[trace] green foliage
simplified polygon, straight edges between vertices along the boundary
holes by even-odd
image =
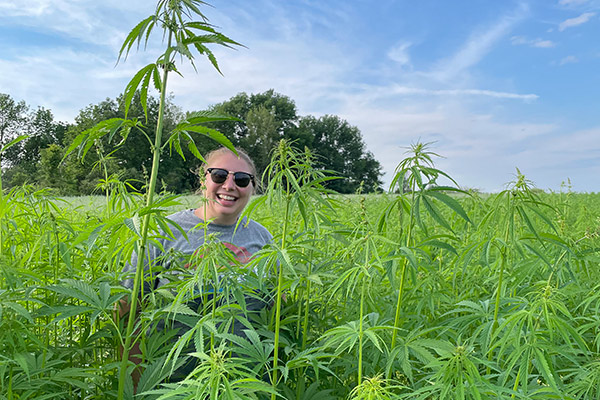
[[[491,197],[463,192],[447,174],[435,167],[429,144],[415,143],[396,170],[390,194],[338,196],[331,189],[336,181],[324,168],[321,157],[335,158],[335,152],[359,159],[360,134],[337,117],[298,119],[293,102],[272,92],[240,98],[207,112],[178,117],[165,98],[168,72],[176,72],[175,55],[192,62],[196,51],[219,69],[208,44],[237,45],[208,26],[196,0],[160,0],[155,13],[133,28],[119,54],[126,58],[133,47],[147,42],[153,29],[161,27],[167,40],[165,52],[132,79],[119,103],[110,100],[84,110],[78,118],[78,125],[65,132],[45,110],[38,110],[34,125],[43,133],[55,126],[54,137],[34,134],[26,140],[21,131],[0,137],[0,153],[9,154],[16,149],[40,149],[41,183],[65,187],[85,182],[104,191],[105,197],[86,206],[74,205],[27,184],[0,191],[0,397],[8,399],[84,398],[89,399],[134,398],[132,372],[142,371],[135,398],[272,399],[583,399],[600,398],[600,297],[597,280],[600,262],[600,200],[597,194],[541,193],[519,172],[506,190]],[[274,242],[255,255],[248,265],[241,265],[224,246],[208,243],[190,258],[173,253],[169,270],[157,264],[152,271],[170,282],[154,291],[144,291],[144,256],[139,257],[132,291],[121,286],[123,264],[176,229],[163,215],[180,206],[178,197],[156,192],[160,169],[172,167],[167,148],[186,160],[203,154],[196,144],[198,134],[231,147],[231,142],[213,128],[225,120],[235,126],[234,140],[275,144],[269,164],[265,163],[266,195],[254,199],[244,212],[265,225],[274,235]],[[145,197],[120,175],[134,164],[145,165],[147,182]],[[9,111],[23,114],[27,107],[2,96]],[[140,346],[139,368],[128,359],[133,342]],[[126,298],[133,311],[123,317],[116,312]],[[354,149],[334,149],[338,140],[349,140]],[[336,166],[354,186],[360,178]],[[149,96],[150,80],[161,96],[158,101]],[[298,151],[286,134],[305,147]],[[123,151],[142,158],[125,159]],[[324,152],[310,146],[315,139]],[[235,117],[223,118],[223,110]],[[201,22],[187,21],[197,15]]]
[[[307,147],[312,153],[314,167],[338,178],[327,181],[324,186],[340,193],[371,192],[381,189],[381,166],[366,149],[359,130],[338,117],[330,115],[319,118],[298,116],[293,99],[270,90],[263,93],[249,95],[241,93],[207,111],[183,113],[168,96],[163,104],[162,128],[167,133],[162,148],[172,156],[176,153],[181,156],[164,158],[157,178],[163,190],[178,193],[192,193],[198,186],[197,177],[194,173],[201,157],[223,141],[223,135],[231,140],[233,144],[245,150],[255,162],[258,174],[262,176],[280,139],[292,140],[298,148]],[[126,181],[139,191],[147,183],[152,166],[152,150],[159,121],[160,99],[150,95],[150,80],[160,94],[160,66],[152,64],[141,69],[127,86],[123,95],[81,109],[72,126],[55,122],[50,111],[41,108],[26,117],[20,129],[28,135],[28,139],[6,152],[6,182],[9,187],[26,183],[52,188],[64,195],[98,193],[97,180],[114,176]],[[57,157],[60,149],[61,163],[47,163],[50,154]],[[47,152],[46,160],[42,163],[42,155]],[[47,179],[58,175],[62,179]]]
[[[314,156],[313,165],[316,170],[329,171],[329,176],[336,176],[337,179],[326,182],[325,187],[340,193],[372,192],[381,189],[381,166],[366,149],[359,130],[337,116],[329,115],[318,118],[311,116],[299,117],[293,100],[272,90],[261,93],[248,95],[242,92],[227,101],[214,105],[211,110],[232,115],[241,120],[235,124],[218,124],[218,129],[230,137],[235,145],[247,151],[256,164],[259,175],[266,171],[272,153],[281,139],[293,142],[299,148],[308,148]]]
[[[27,119],[26,113],[28,109],[28,107],[24,101],[16,102],[10,95],[6,94],[0,93],[0,147],[4,147],[5,145],[24,133],[24,129]]]
[[[27,105],[0,96],[0,153],[5,156],[32,151],[41,154],[31,166],[14,161],[22,178],[31,167],[42,166],[35,183],[64,188],[84,184],[105,191],[102,200],[78,207],[27,184],[0,191],[0,397],[8,399],[84,398],[89,399],[140,398],[261,399],[587,399],[600,398],[600,293],[597,281],[600,262],[600,200],[597,194],[541,193],[519,172],[506,190],[490,197],[463,192],[449,175],[435,167],[429,144],[415,143],[397,167],[389,195],[338,196],[334,193],[378,186],[379,166],[364,150],[358,130],[334,116],[298,118],[293,101],[272,91],[257,95],[241,94],[209,111],[179,116],[166,97],[168,73],[177,72],[176,56],[194,63],[194,53],[205,55],[216,69],[220,69],[208,45],[239,45],[214,30],[199,9],[204,3],[196,0],[159,0],[155,13],[135,26],[121,48],[119,60],[126,58],[133,47],[147,43],[153,30],[162,27],[167,47],[155,62],[144,67],[132,78],[119,102],[110,100],[82,111],[74,128],[54,123],[50,113],[39,109],[25,133]],[[231,148],[233,144],[213,127],[232,123],[234,143],[256,144],[248,152],[262,161],[272,145],[271,160],[260,165],[267,184],[265,196],[256,197],[244,212],[273,231],[275,240],[242,266],[224,246],[208,242],[194,255],[169,254],[170,268],[153,264],[153,273],[170,282],[156,290],[144,291],[144,254],[149,245],[179,229],[164,217],[166,211],[182,207],[177,197],[156,191],[160,168],[175,173],[185,164],[172,164],[165,151],[178,152],[177,160],[201,159],[200,135]],[[122,288],[122,268],[135,250],[139,256],[132,290]],[[133,169],[145,183],[145,196],[120,177]],[[135,342],[140,346],[139,368],[127,357]],[[122,301],[130,301],[131,313],[120,316]],[[135,396],[132,373],[141,372]],[[151,80],[161,99],[149,96]],[[346,180],[335,179],[328,169],[337,170]]]
[[[298,127],[291,137],[301,137],[308,141],[304,145],[311,149],[315,155],[315,168],[333,171],[333,174],[341,178],[328,182],[327,187],[340,193],[355,193],[359,191],[370,192],[379,190],[382,183],[380,179],[381,167],[370,152],[366,150],[360,131],[357,127],[352,126],[346,121],[334,115],[326,115],[319,118],[308,116],[301,118]]]
[[[440,215],[437,219],[427,207],[411,207],[411,199],[424,194],[410,191],[403,194],[340,196],[325,191],[323,173],[311,167],[311,156],[282,143],[271,167],[268,195],[255,198],[246,211],[275,234],[273,246],[263,249],[244,270],[223,246],[205,246],[194,270],[181,267],[168,286],[144,295],[144,310],[138,322],[144,368],[138,398],[265,398],[320,399],[499,399],[598,398],[598,375],[600,298],[597,281],[600,241],[600,199],[597,194],[537,193],[522,175],[502,194],[481,197],[443,191],[452,201],[430,197]],[[145,214],[185,207],[199,200],[158,196],[152,207],[145,207],[142,196],[130,193],[120,181],[110,179],[110,198],[72,199],[73,205],[30,187],[12,188],[0,200],[0,395],[6,398],[116,398],[121,344],[125,338],[124,320],[114,320],[114,305],[130,292],[120,286],[122,264],[130,258]],[[272,307],[254,313],[248,309],[251,299],[275,290]],[[194,308],[188,303],[198,295],[194,288],[211,286],[219,295]],[[403,264],[407,264],[397,328],[394,323]],[[159,323],[168,327],[183,324],[193,327],[180,337],[168,329],[156,332]],[[191,360],[195,361],[178,383],[170,381],[172,373]],[[156,218],[151,231],[167,226],[165,219]],[[273,375],[275,347],[277,351],[277,374]],[[125,397],[134,390],[125,384]]]
[[[11,187],[27,183],[32,184],[43,184],[43,180],[39,173],[42,152],[50,146],[62,146],[68,125],[54,121],[52,113],[48,110],[40,108],[34,111],[28,112],[29,108],[24,101],[16,102],[8,95],[0,93],[0,163],[2,167],[2,173],[4,180],[4,186]],[[4,187],[1,180],[0,187]]]
[[[132,128],[139,125],[137,121],[127,119],[129,109],[138,87],[140,92],[140,101],[146,121],[148,120],[148,87],[151,78],[160,95],[157,122],[153,140],[146,135],[150,146],[152,157],[151,170],[145,197],[145,208],[138,211],[143,220],[139,229],[134,229],[138,237],[136,244],[137,261],[131,294],[128,301],[129,312],[126,329],[123,341],[117,395],[119,400],[123,399],[126,391],[130,392],[128,366],[130,353],[138,341],[144,341],[136,331],[138,307],[138,300],[144,296],[143,283],[144,259],[146,251],[152,239],[148,233],[156,230],[157,225],[169,232],[168,224],[160,214],[162,201],[155,202],[154,198],[163,151],[164,141],[174,148],[184,158],[180,143],[180,136],[184,137],[192,154],[201,158],[200,154],[190,133],[198,133],[206,136],[229,148],[234,149],[230,141],[223,135],[213,130],[203,128],[197,125],[211,121],[232,119],[228,117],[212,115],[196,115],[179,125],[167,136],[167,140],[163,140],[165,110],[167,103],[167,85],[169,72],[178,72],[174,62],[177,55],[187,59],[194,67],[194,56],[190,50],[191,46],[201,55],[205,55],[220,73],[215,57],[206,44],[218,44],[228,47],[239,44],[215,31],[208,23],[198,7],[206,3],[198,0],[159,0],[155,14],[144,20],[133,29],[125,40],[119,54],[119,60],[125,51],[126,57],[134,42],[139,43],[145,35],[146,44],[157,22],[161,24],[163,29],[163,37],[167,37],[165,52],[158,57],[156,62],[141,69],[126,86],[124,94],[124,107],[125,119],[115,119],[104,121],[78,135],[75,139],[68,152],[72,151],[76,147],[80,147],[80,159],[99,138],[108,137],[109,144],[118,131],[125,142]],[[108,181],[108,170],[104,169],[105,182]],[[99,148],[98,155],[103,159],[103,149]],[[195,16],[200,17],[203,21],[190,20]],[[196,35],[195,30],[209,34]],[[158,68],[163,69],[161,77]]]

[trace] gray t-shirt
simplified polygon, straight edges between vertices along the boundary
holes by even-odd
[[[168,258],[163,256],[173,251],[178,254],[191,255],[204,244],[205,237],[212,237],[216,241],[221,242],[234,253],[237,259],[243,263],[247,262],[253,254],[261,249],[272,240],[272,236],[268,230],[260,224],[252,220],[248,222],[245,217],[238,225],[221,225],[210,223],[205,226],[204,221],[196,216],[193,209],[188,209],[168,216],[168,218],[180,227],[182,231],[186,232],[187,240],[179,229],[172,227],[173,239],[168,238],[158,239],[164,251],[153,245],[149,246],[148,254],[145,261],[146,278],[149,264],[156,260],[164,260],[162,264],[163,268],[169,268]],[[131,261],[125,265],[124,272],[129,273],[128,277],[122,281],[122,285],[131,289],[133,285],[133,277],[137,263],[137,255],[134,254]],[[163,279],[157,279],[151,284],[147,278],[144,282],[144,292],[163,286],[167,281]]]

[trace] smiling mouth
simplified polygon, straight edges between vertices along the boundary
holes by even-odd
[[[238,199],[235,197],[223,194],[217,194],[217,197],[222,200],[231,201],[235,201]]]

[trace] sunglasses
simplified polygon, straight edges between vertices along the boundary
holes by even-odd
[[[253,185],[255,185],[254,176],[251,174],[244,172],[235,172],[229,171],[225,169],[219,168],[209,168],[205,171],[210,174],[212,181],[217,184],[221,184],[225,182],[229,174],[233,174],[234,182],[238,187],[244,188],[248,186],[251,181]]]

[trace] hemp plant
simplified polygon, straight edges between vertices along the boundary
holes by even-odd
[[[3,190],[2,181],[2,172],[1,168],[2,154],[9,148],[28,137],[25,135],[21,135],[16,138],[5,144],[5,145],[0,147],[0,205],[1,205],[0,209],[3,210],[0,214],[0,257],[3,253],[2,249],[2,245],[3,241],[2,238],[3,232],[2,234],[3,216],[4,212],[7,208],[5,201]]]
[[[136,119],[127,119],[127,115],[135,94],[139,89],[141,106],[147,119],[147,101],[150,82],[160,95],[158,119],[154,140],[146,135],[153,154],[152,166],[146,193],[145,208],[138,213],[143,217],[141,228],[132,230],[139,237],[136,251],[139,256],[130,301],[130,310],[136,310],[141,296],[144,265],[144,255],[146,251],[149,231],[151,226],[156,226],[151,217],[158,218],[153,202],[161,156],[167,145],[183,157],[182,140],[196,157],[202,158],[195,144],[192,134],[199,134],[210,137],[222,145],[235,151],[230,141],[219,132],[201,125],[209,122],[234,119],[209,112],[193,113],[180,123],[167,136],[167,140],[163,143],[163,121],[166,99],[168,78],[172,72],[181,75],[176,65],[177,59],[189,61],[196,70],[194,62],[197,55],[206,56],[215,69],[221,73],[218,63],[208,45],[218,45],[230,48],[241,45],[221,33],[217,32],[199,8],[208,3],[198,0],[159,0],[154,13],[137,24],[126,38],[120,50],[117,62],[126,59],[134,45],[138,48],[142,42],[146,48],[153,30],[162,30],[164,52],[158,56],[156,61],[145,66],[139,70],[127,85],[124,92],[124,102],[125,118],[115,118],[104,121],[79,135],[69,149],[68,154],[79,146],[79,155],[83,157],[96,141],[107,135],[109,144],[119,132],[122,141],[126,140],[132,129],[137,129],[141,132],[142,123]],[[136,312],[130,312],[124,342],[118,392],[118,399],[123,398],[129,354],[133,341]]]
[[[324,182],[331,179],[315,169],[310,165],[311,157],[307,152],[303,153],[294,148],[289,141],[282,139],[274,150],[271,161],[264,174],[268,179],[266,194],[247,208],[244,214],[248,214],[262,202],[267,202],[272,208],[282,204],[284,214],[281,222],[282,230],[280,238],[276,239],[269,249],[261,252],[277,279],[275,283],[274,338],[273,361],[271,374],[272,392],[271,399],[275,400],[279,381],[279,357],[282,315],[282,301],[285,297],[284,290],[289,286],[289,282],[285,278],[286,273],[297,278],[298,274],[294,266],[295,257],[302,255],[306,248],[296,244],[293,236],[292,223],[295,209],[300,214],[304,227],[310,226],[318,217],[313,213],[316,209],[311,205],[312,201],[322,207],[330,207],[329,202],[321,196],[329,192],[323,186]],[[282,369],[285,378],[286,370]]]
[[[437,179],[443,176],[457,186],[456,182],[446,173],[436,168],[432,158],[440,155],[428,150],[431,143],[418,143],[411,145],[407,153],[411,155],[400,162],[396,168],[394,177],[390,185],[390,192],[400,191],[400,195],[397,200],[391,203],[380,218],[379,227],[386,225],[391,210],[396,206],[401,210],[409,214],[409,220],[405,231],[400,241],[399,255],[402,259],[393,330],[391,342],[391,349],[395,347],[400,320],[400,314],[407,269],[409,263],[415,268],[417,264],[413,248],[424,245],[442,248],[450,248],[450,244],[437,240],[428,240],[424,243],[418,244],[415,238],[415,229],[419,226],[424,233],[428,231],[421,212],[422,208],[439,226],[452,233],[451,239],[454,233],[450,224],[443,215],[436,203],[441,203],[454,212],[467,223],[471,223],[470,219],[458,201],[446,193],[466,193],[456,187],[439,185]]]

